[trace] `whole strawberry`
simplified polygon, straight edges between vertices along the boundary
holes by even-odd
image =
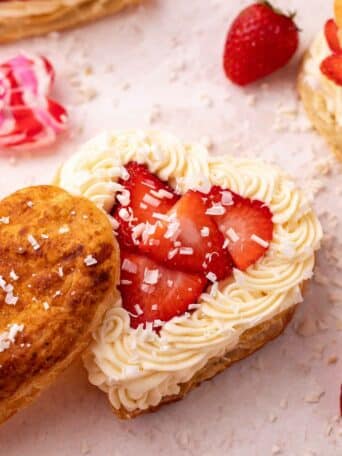
[[[224,69],[227,76],[232,82],[242,86],[253,82],[267,75],[284,66],[291,58],[295,52],[298,46],[299,37],[298,30],[293,20],[293,15],[286,16],[281,12],[273,8],[271,4],[265,0],[251,5],[243,10],[237,17],[232,24],[227,36],[224,53]]]

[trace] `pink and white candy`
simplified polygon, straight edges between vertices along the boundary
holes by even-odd
[[[41,56],[30,56],[22,54],[0,64],[0,148],[13,149],[33,149],[45,147],[55,141],[58,134],[67,128],[67,110],[61,105],[48,97],[55,78],[54,70],[49,60]]]

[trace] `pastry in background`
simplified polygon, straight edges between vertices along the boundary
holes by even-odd
[[[126,6],[139,3],[142,0],[73,0],[69,1],[57,0],[4,0],[0,2],[0,43],[4,43],[13,41],[28,37],[36,36],[77,26],[118,12]]]
[[[53,382],[59,373],[67,367],[89,344],[92,332],[97,328],[105,312],[115,301],[119,254],[110,223],[105,215],[87,199],[73,196],[59,188],[48,186],[25,188],[0,201],[0,424],[33,400],[36,395]]]
[[[42,56],[22,53],[0,64],[0,149],[4,150],[18,151],[42,149],[53,144],[56,140],[59,134],[67,129],[68,114],[65,108],[59,103],[51,98],[50,94],[55,78],[54,68],[49,60]]]
[[[326,140],[338,159],[342,161],[342,0],[335,0],[335,18],[327,21],[323,31],[321,31],[306,53],[303,62],[299,75],[298,82],[298,89],[305,108],[310,119],[317,130]]]
[[[316,251],[319,247],[322,234],[321,227],[305,196],[281,170],[257,160],[236,159],[228,155],[211,157],[205,147],[198,144],[184,144],[171,135],[158,132],[129,131],[104,134],[89,142],[63,165],[54,182],[74,194],[86,196],[111,216],[120,247],[121,261],[120,295],[115,304],[106,314],[103,323],[94,333],[94,339],[84,358],[90,381],[106,393],[116,415],[124,420],[154,410],[163,404],[181,399],[192,389],[258,349],[281,333],[291,319],[297,304],[301,302],[305,282],[312,277]]]

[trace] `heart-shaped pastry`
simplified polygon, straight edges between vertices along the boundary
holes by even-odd
[[[55,75],[52,65],[45,57],[20,54],[0,65],[0,147],[16,149],[31,149],[44,147],[53,143],[59,133],[65,130],[67,125],[67,113],[64,107],[49,97]]]
[[[298,76],[298,90],[302,100],[304,107],[311,122],[316,129],[326,140],[338,159],[342,162],[342,110],[341,106],[342,92],[342,0],[335,0],[335,17],[327,20],[324,27],[317,36],[306,52]]]
[[[296,188],[292,180],[276,167],[257,160],[237,159],[228,155],[210,156],[206,148],[198,144],[183,144],[171,135],[159,132],[128,131],[103,134],[91,141],[61,167],[55,182],[72,193],[84,195],[114,217],[121,253],[120,298],[106,314],[84,359],[91,383],[107,393],[115,413],[121,418],[131,418],[169,402],[180,399],[193,388],[259,348],[280,334],[289,322],[298,303],[302,301],[302,292],[305,281],[312,276],[316,251],[319,247],[322,234],[321,226],[302,191]]]
[[[118,248],[112,233],[112,228],[105,214],[87,199],[72,196],[58,187],[42,186],[21,190],[0,202],[0,423],[32,400],[34,396],[51,383],[55,378],[89,344],[91,333],[99,323],[105,311],[115,299],[118,268]]]

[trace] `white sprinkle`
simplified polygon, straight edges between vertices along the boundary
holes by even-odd
[[[213,282],[213,283],[217,281],[217,277],[216,274],[212,273],[214,272],[209,272],[206,276],[206,277],[209,281]]]
[[[227,235],[232,242],[237,242],[240,238],[236,232],[233,228],[229,228],[226,232]]]
[[[165,322],[159,319],[155,319],[157,320],[154,320],[153,325],[154,328],[163,326],[165,323]]]
[[[158,309],[158,305],[157,304],[153,304],[151,307],[151,310],[156,311]]]
[[[145,223],[139,223],[139,224],[133,227],[132,232],[132,237],[134,242],[137,242],[138,240],[142,235],[144,231],[146,226]]]
[[[137,315],[139,316],[143,314],[144,313],[139,304],[135,304],[134,307]]]
[[[57,290],[54,295],[54,297],[57,297],[62,295],[62,292],[59,290]]]
[[[173,249],[169,251],[167,256],[169,260],[170,260],[176,256],[178,252],[178,250],[180,249],[177,248]]]
[[[33,206],[33,202],[31,201],[27,201],[26,204],[29,208],[32,208]]]
[[[170,217],[168,215],[159,213],[158,212],[154,212],[152,215],[152,217],[158,220],[167,221],[167,223],[170,219]]]
[[[19,298],[13,295],[12,291],[8,292],[5,298],[5,303],[9,305],[16,305],[17,302]]]
[[[121,285],[130,285],[133,283],[131,282],[133,281],[124,279],[120,281]]]
[[[227,191],[223,191],[221,195],[221,203],[226,206],[232,205],[233,203],[233,198],[231,192]]]
[[[121,178],[126,181],[130,178],[130,176],[126,168],[124,167],[122,167],[121,170]]]
[[[119,217],[123,220],[125,221],[129,221],[131,217],[127,209],[125,208],[121,208],[118,213]]]
[[[251,240],[255,242],[261,246],[265,248],[267,248],[269,246],[269,242],[266,241],[258,236],[252,233]]]
[[[37,241],[33,235],[28,235],[27,240],[28,238],[29,243],[30,243],[34,250],[38,250],[40,249],[40,245]]]
[[[147,204],[143,203],[139,203],[141,204],[139,205],[141,209],[147,210],[146,209],[148,208]]]
[[[61,234],[65,234],[69,232],[70,230],[71,229],[67,226],[63,226],[59,228],[59,233]]]
[[[170,222],[167,228],[167,230],[165,234],[164,233],[164,238],[169,239],[174,238],[177,234],[180,226],[180,222],[177,220],[173,220],[175,221]]]
[[[200,308],[200,304],[196,303],[192,303],[194,304],[190,304],[188,307],[188,310],[198,310],[196,309]]]
[[[59,267],[58,270],[58,275],[62,278],[64,275],[63,267]]]
[[[147,268],[145,268],[144,273],[144,283],[151,285],[153,285],[157,283],[159,279],[159,271],[158,269],[150,270]]]
[[[209,227],[204,226],[200,231],[202,237],[208,237],[210,232]]]
[[[0,217],[0,223],[5,224],[9,224],[10,222],[10,217]]]
[[[20,278],[19,277],[13,269],[12,269],[10,273],[10,278],[15,281],[16,281]]]
[[[210,215],[217,216],[225,214],[226,210],[223,206],[219,204],[215,204],[210,208],[207,209],[205,213],[205,214]]]
[[[193,255],[194,251],[193,248],[189,247],[181,247],[179,250],[180,255]]]
[[[130,203],[130,194],[129,190],[125,189],[122,189],[120,193],[121,194],[117,194],[117,198],[120,204],[124,206],[128,206]]]
[[[137,273],[137,265],[133,262],[126,258],[125,258],[122,264],[122,270],[126,271],[130,273],[135,274]]]
[[[98,263],[96,259],[92,255],[88,255],[84,260],[85,265],[89,267],[97,264]]]
[[[159,200],[156,198],[155,198],[148,193],[146,193],[143,198],[143,202],[154,207],[158,207],[160,204],[160,200]]]
[[[229,241],[226,237],[222,246],[223,249],[227,248],[229,244]]]
[[[10,347],[11,343],[14,343],[18,333],[23,331],[24,327],[24,325],[22,324],[18,324],[14,323],[14,324],[8,326],[8,330],[1,333],[0,334],[0,353],[6,350]]]
[[[43,308],[46,310],[48,310],[50,307],[48,302],[44,302],[43,304]]]
[[[49,239],[49,236],[46,234],[41,234],[41,238],[44,239]]]
[[[158,191],[152,190],[150,192],[152,195],[158,198],[166,198],[171,199],[173,198],[173,194],[170,192],[164,189],[159,189]]]
[[[169,279],[167,281],[168,288],[169,286],[171,288],[173,286],[174,282],[173,280]]]

